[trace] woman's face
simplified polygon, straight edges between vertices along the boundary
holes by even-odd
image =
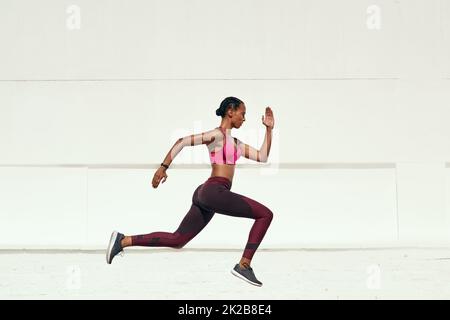
[[[234,127],[236,128],[240,128],[245,120],[245,118],[246,108],[244,103],[239,104],[239,108],[233,111],[232,122]]]

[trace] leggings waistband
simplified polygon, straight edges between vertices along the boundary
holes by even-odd
[[[215,176],[216,177],[211,177],[206,180],[205,184],[213,183],[217,183],[221,184],[225,186],[229,189],[231,189],[232,183],[229,179],[225,177]]]

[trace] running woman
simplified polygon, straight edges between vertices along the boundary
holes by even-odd
[[[202,230],[216,213],[237,217],[249,218],[254,220],[241,260],[232,270],[232,274],[245,281],[256,286],[262,286],[261,282],[257,279],[251,266],[251,261],[267,230],[273,218],[271,210],[257,201],[231,191],[232,182],[235,170],[235,165],[240,156],[259,162],[267,162],[271,146],[274,119],[272,109],[268,106],[262,118],[262,123],[266,128],[265,138],[259,151],[231,136],[231,129],[241,127],[245,120],[246,106],[240,99],[233,97],[227,97],[221,102],[220,106],[216,111],[216,115],[222,117],[220,126],[212,130],[178,139],[170,150],[153,177],[152,186],[156,188],[168,178],[167,170],[175,157],[184,147],[204,144],[208,148],[212,169],[211,176],[194,191],[190,209],[175,232],[155,232],[148,234],[127,236],[116,231],[112,233],[106,255],[107,263],[111,264],[114,257],[126,247],[135,246],[162,247],[182,248]]]

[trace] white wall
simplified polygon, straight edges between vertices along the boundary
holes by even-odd
[[[159,164],[177,137],[213,128],[220,123],[214,112],[221,100],[230,94],[242,98],[247,104],[247,122],[234,135],[257,147],[264,132],[259,120],[266,105],[272,106],[277,122],[270,162],[273,170],[260,171],[261,166],[242,159],[232,189],[268,205],[276,216],[264,243],[264,247],[419,245],[450,245],[449,179],[450,139],[450,3],[444,0],[364,1],[359,0],[213,1],[150,0],[115,1],[0,0],[0,224],[4,227],[0,237],[0,247],[103,247],[113,228],[132,234],[175,229],[190,206],[192,191],[209,176],[205,147],[186,149],[176,160],[167,183],[155,191],[150,185],[155,166]],[[245,242],[251,221],[217,215],[211,223],[190,245],[199,247],[240,247]],[[74,11],[65,12],[73,5],[80,9],[80,29],[70,29]],[[380,9],[380,29],[368,29],[373,17],[372,5]]]

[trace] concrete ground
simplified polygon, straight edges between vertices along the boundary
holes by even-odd
[[[259,250],[252,263],[256,276],[265,284],[261,287],[255,287],[231,275],[230,271],[241,255],[241,250],[171,249],[127,250],[124,257],[117,256],[111,265],[106,265],[104,251],[0,251],[0,299],[203,299],[248,299],[252,300],[269,299],[450,299],[450,249],[434,249],[406,248],[402,249],[345,249],[323,250],[319,249]]]

